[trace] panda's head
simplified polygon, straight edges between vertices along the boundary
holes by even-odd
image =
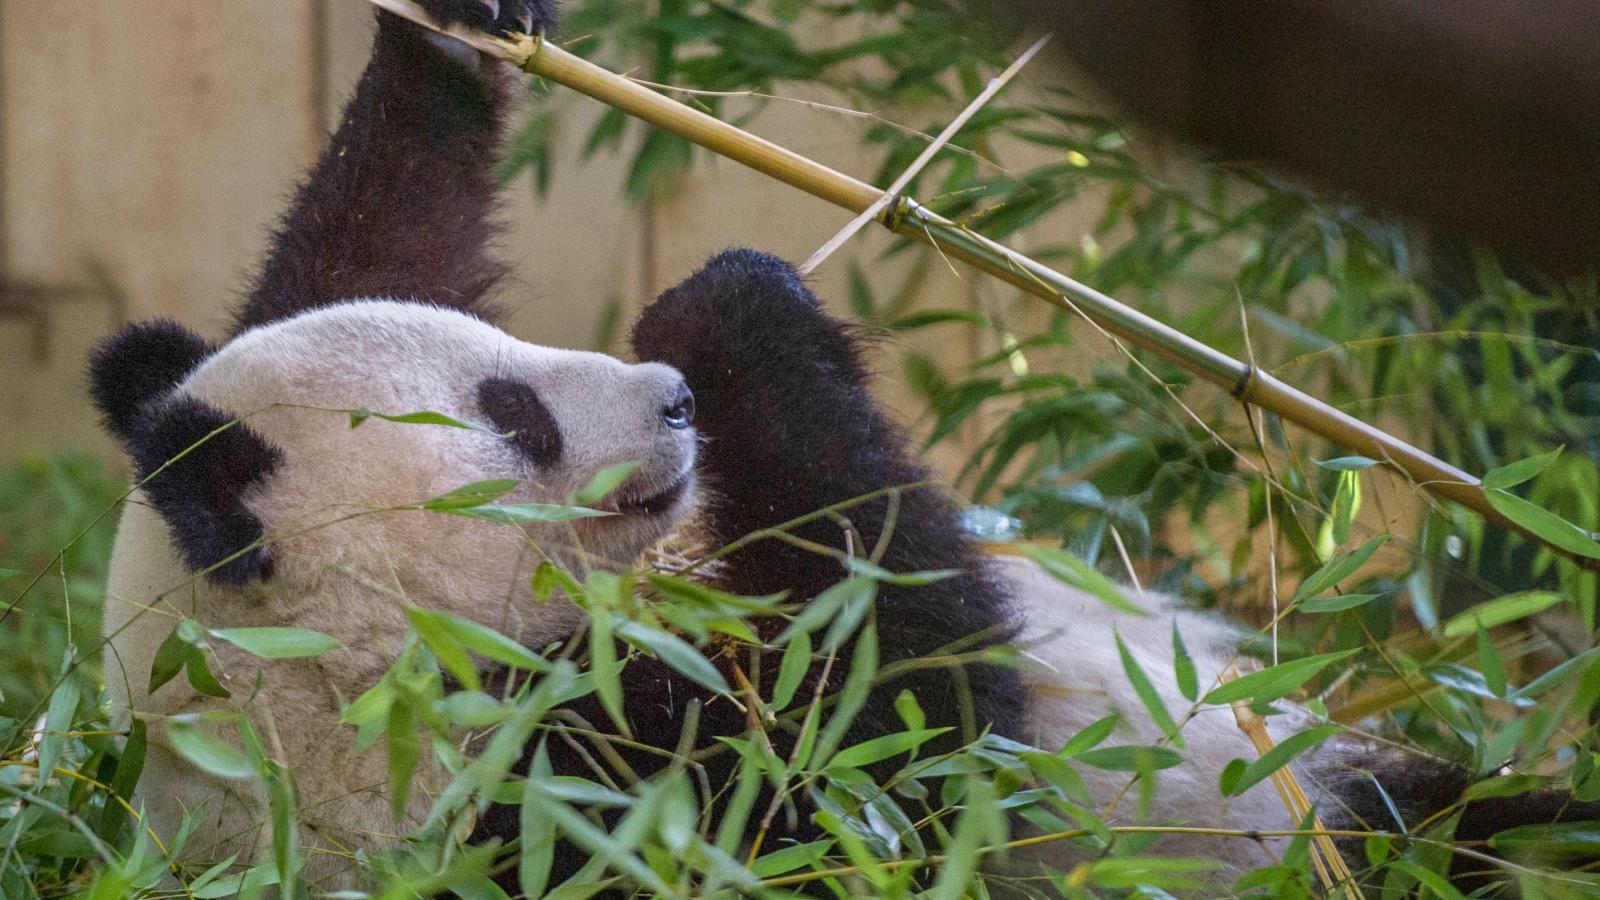
[[[631,365],[601,354],[548,348],[517,340],[490,324],[457,311],[413,303],[367,300],[325,306],[249,330],[218,348],[170,321],[134,325],[106,342],[90,361],[91,390],[109,428],[122,440],[144,485],[126,515],[114,567],[142,574],[117,586],[147,595],[189,583],[209,592],[251,592],[259,585],[282,595],[353,581],[414,604],[466,611],[464,604],[507,603],[528,594],[528,573],[545,557],[573,569],[624,566],[668,531],[692,501],[696,441],[692,398],[677,370],[661,364]],[[563,503],[607,466],[636,462],[635,473],[602,504],[613,516],[518,527],[415,509],[419,502],[479,481],[515,479],[520,486],[497,503]],[[392,415],[429,411],[483,426],[482,430],[368,418],[354,428],[349,409]]]

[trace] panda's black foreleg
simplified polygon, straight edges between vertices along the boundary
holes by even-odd
[[[514,81],[504,65],[483,60],[394,15],[381,13],[371,58],[331,140],[276,231],[269,256],[236,320],[240,329],[283,318],[323,304],[366,296],[415,299],[486,315],[486,296],[505,270],[488,253],[496,231],[494,165]],[[424,5],[440,19],[500,30],[551,25],[550,0],[428,0]]]
[[[1008,640],[1014,625],[1005,594],[960,530],[956,508],[913,457],[906,438],[875,401],[852,327],[827,314],[789,263],[748,249],[724,252],[646,309],[633,332],[633,346],[640,359],[665,362],[679,368],[696,397],[696,427],[704,438],[699,468],[706,483],[703,522],[715,546],[838,504],[899,487],[898,502],[883,496],[797,527],[791,533],[813,544],[867,558],[883,542],[880,564],[894,573],[954,569],[956,576],[919,587],[881,585],[876,608],[882,662],[928,655],[958,642],[970,641],[968,649]],[[960,669],[927,668],[878,689],[858,718],[853,741],[898,728],[892,700],[903,688],[914,692],[933,724],[1017,733],[1024,698],[1016,672],[989,665]],[[728,557],[723,587],[745,595],[788,591],[794,600],[807,600],[847,576],[841,561],[792,542],[770,539],[753,542]]]

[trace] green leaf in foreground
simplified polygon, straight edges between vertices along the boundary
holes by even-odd
[[[720,693],[727,693],[731,690],[723,676],[709,660],[695,647],[670,632],[631,621],[625,621],[616,626],[617,635],[636,647],[649,651],[674,670],[704,686]]]
[[[1193,701],[1198,697],[1198,677],[1196,667],[1180,635],[1176,620],[1172,626],[1172,640],[1174,656],[1174,673],[1176,682],[1180,692],[1186,699]]]
[[[771,707],[774,712],[782,711],[788,707],[812,663],[812,644],[808,633],[801,631],[793,635],[785,648],[780,666],[778,678],[771,696]]]
[[[1139,745],[1120,745],[1083,751],[1074,757],[1077,761],[1095,768],[1111,771],[1143,772],[1171,768],[1182,763],[1185,759],[1181,754],[1167,747]]]
[[[232,644],[256,656],[267,659],[305,658],[320,656],[341,648],[342,644],[335,638],[315,630],[287,627],[255,627],[249,628],[216,629],[208,632],[211,636]]]
[[[556,523],[588,518],[608,517],[614,513],[577,506],[557,504],[527,503],[516,504],[454,508],[438,508],[434,511],[463,517],[481,519],[509,525],[522,525],[542,523]]]
[[[1329,725],[1297,733],[1272,747],[1267,753],[1252,762],[1236,758],[1222,772],[1220,786],[1222,794],[1229,797],[1238,796],[1261,781],[1269,777],[1297,757],[1319,746],[1331,736],[1344,730],[1340,725]]]
[[[1335,556],[1304,580],[1294,595],[1294,602],[1299,602],[1316,596],[1356,573],[1388,539],[1389,535],[1381,535],[1368,541],[1354,551]]]
[[[1555,865],[1588,862],[1600,854],[1600,824],[1592,821],[1580,821],[1555,824],[1522,826],[1502,831],[1489,839],[1489,845],[1498,853],[1518,862],[1536,862]]]
[[[1361,456],[1347,456],[1330,459],[1314,461],[1315,465],[1328,471],[1343,472],[1350,472],[1363,470],[1377,464],[1376,460]]]
[[[1297,611],[1306,613],[1319,614],[1335,612],[1363,606],[1382,595],[1374,593],[1364,593],[1361,594],[1337,595],[1303,601],[1296,606]]]
[[[1531,698],[1536,697],[1560,685],[1569,679],[1588,671],[1600,655],[1600,647],[1588,649],[1545,673],[1523,687],[1512,692],[1511,698]]]
[[[1491,628],[1529,617],[1561,602],[1564,598],[1559,594],[1547,591],[1524,591],[1489,600],[1451,618],[1444,623],[1442,631],[1444,636],[1454,638],[1472,634],[1479,628]]]
[[[1091,594],[1114,609],[1137,615],[1149,615],[1147,611],[1128,599],[1120,588],[1108,578],[1090,565],[1068,551],[1031,545],[1021,545],[1019,549],[1048,573],[1062,582]]]
[[[497,479],[468,483],[422,503],[422,508],[432,510],[441,510],[467,508],[484,505],[499,499],[519,487],[520,482],[512,479]]]
[[[872,739],[846,748],[838,752],[828,762],[829,768],[861,767],[911,751],[932,739],[953,729],[947,727],[899,732]]]
[[[168,738],[173,748],[188,761],[207,773],[226,779],[243,779],[252,777],[256,772],[241,751],[205,729],[192,723],[179,720],[172,720],[167,723]]]
[[[400,414],[388,414],[380,413],[364,408],[349,411],[351,429],[356,428],[373,418],[401,424],[435,425],[476,431],[496,436],[503,436],[501,432],[483,425],[463,420],[436,411],[422,411]]]
[[[409,606],[406,613],[414,626],[421,632],[426,628],[436,641],[447,639],[467,650],[496,662],[534,672],[544,672],[550,667],[547,660],[510,638],[480,623],[446,613]],[[430,649],[437,650],[431,642]]]
[[[1156,725],[1161,729],[1164,736],[1181,750],[1184,745],[1177,726],[1156,689],[1142,668],[1126,646],[1119,633],[1114,630],[1114,638],[1125,673],[1138,696]]]
[[[1494,509],[1515,524],[1554,546],[1576,555],[1588,558],[1600,558],[1600,545],[1587,532],[1557,515],[1531,502],[1502,490],[1486,490],[1486,497]]]
[[[1204,702],[1208,704],[1229,703],[1240,700],[1250,699],[1256,702],[1269,702],[1279,699],[1303,685],[1323,669],[1334,662],[1347,658],[1356,653],[1357,649],[1343,651],[1309,657],[1284,663],[1248,674],[1219,686],[1206,695]]]
[[[630,461],[603,468],[592,477],[589,482],[574,495],[573,504],[580,506],[589,506],[605,498],[622,485],[625,480],[639,468],[639,463]]]
[[[605,710],[624,737],[632,738],[631,730],[624,712],[620,676],[621,666],[616,654],[610,610],[597,603],[590,607],[589,663],[596,691]]]
[[[1559,456],[1565,447],[1559,447],[1555,450],[1518,461],[1491,470],[1482,477],[1482,485],[1485,490],[1504,490],[1530,480],[1546,470]]]

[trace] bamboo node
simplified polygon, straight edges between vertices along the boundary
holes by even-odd
[[[891,196],[884,208],[880,219],[881,223],[891,232],[896,232],[904,224],[904,220],[909,211],[909,199],[903,192]]]
[[[1234,398],[1247,401],[1249,391],[1257,377],[1257,367],[1252,363],[1246,363],[1240,373],[1235,385],[1230,392]]]

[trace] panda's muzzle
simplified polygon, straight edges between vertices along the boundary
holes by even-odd
[[[614,506],[614,512],[624,515],[658,516],[675,509],[692,482],[692,475],[686,473],[680,476],[665,488],[654,492],[629,491],[626,484],[611,496],[605,506]]]

